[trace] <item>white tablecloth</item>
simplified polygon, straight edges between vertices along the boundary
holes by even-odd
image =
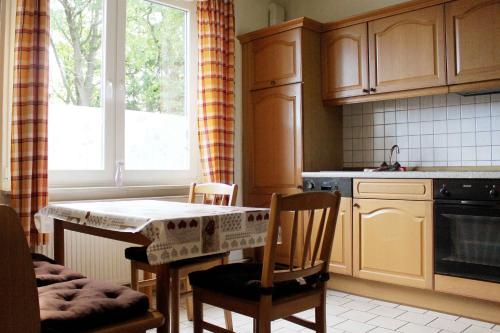
[[[67,203],[51,204],[39,211],[35,217],[37,228],[42,232],[51,232],[53,228],[53,219],[58,219],[69,222],[98,228],[131,233],[140,232],[148,238],[151,242],[147,249],[148,259],[151,264],[161,264],[173,261],[211,254],[246,248],[263,246],[265,244],[269,215],[269,209],[238,207],[217,206],[198,204],[192,204],[154,200],[132,200],[128,201],[110,201]]]

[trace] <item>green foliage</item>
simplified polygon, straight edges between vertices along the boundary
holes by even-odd
[[[125,41],[125,69],[126,109],[183,114],[185,101],[185,71],[186,15],[184,11],[144,0],[127,0]],[[54,0],[51,4],[51,42],[54,62],[51,66],[51,87],[50,96],[51,100],[77,105],[101,107],[101,93],[103,70],[103,15],[104,0]]]

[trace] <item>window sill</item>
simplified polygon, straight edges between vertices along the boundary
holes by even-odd
[[[61,201],[98,200],[124,199],[154,197],[184,197],[188,195],[189,191],[189,185],[155,185],[151,186],[133,186],[111,187],[84,187],[62,188],[49,188],[49,198],[50,202]]]

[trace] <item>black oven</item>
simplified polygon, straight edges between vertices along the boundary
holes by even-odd
[[[435,251],[434,255],[435,273],[480,280],[495,282],[500,282],[500,202],[496,188],[500,189],[500,180],[494,180],[440,179],[434,181],[434,195],[435,199],[434,218]]]

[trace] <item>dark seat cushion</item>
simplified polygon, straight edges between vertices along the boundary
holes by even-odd
[[[187,259],[175,261],[170,263],[170,268],[175,268],[182,267],[194,264],[200,263],[211,260],[220,259],[227,255],[227,253],[219,253],[221,254],[216,254]],[[147,256],[147,252],[146,247],[130,247],[125,249],[125,258],[131,260],[138,261],[144,263],[149,264]]]
[[[236,263],[227,265],[220,265],[207,270],[194,272],[189,274],[189,278],[190,284],[194,287],[202,288],[239,298],[257,301],[262,294],[272,294],[274,300],[314,289],[314,288],[321,278],[319,275],[313,275],[300,282],[295,280],[276,283],[271,290],[264,290],[261,286],[260,282],[262,271],[262,264],[254,263]]]
[[[85,276],[80,273],[73,271],[69,268],[46,261],[33,261],[33,263],[36,279],[37,286],[40,287],[56,283],[65,282],[73,280],[85,278]]]
[[[85,279],[79,279],[66,282],[54,284],[38,288],[42,333],[71,332],[79,332],[133,318],[144,314],[150,309],[147,296],[129,288],[115,284]]]
[[[38,261],[45,261],[54,264],[56,264],[55,260],[52,259],[42,254],[36,253],[31,253],[32,260],[33,262]]]

